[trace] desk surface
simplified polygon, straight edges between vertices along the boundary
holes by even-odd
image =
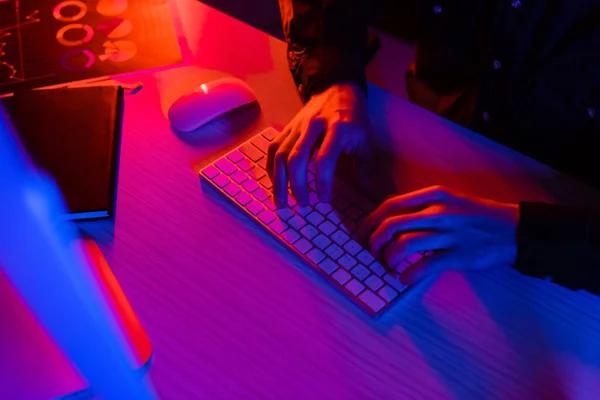
[[[114,221],[88,222],[81,226],[95,237],[154,344],[154,362],[149,373],[162,399],[393,399],[595,399],[600,391],[600,299],[586,293],[572,292],[543,281],[526,278],[509,268],[479,273],[445,273],[379,319],[373,321],[267,237],[202,189],[195,170],[265,126],[283,127],[301,106],[287,68],[283,43],[192,0],[179,0],[180,30],[185,33],[190,51],[185,51],[185,66],[129,78],[124,81],[141,80],[145,86],[139,94],[127,96],[119,180],[117,215]],[[406,191],[438,182],[502,200],[528,199],[573,202],[598,199],[598,195],[559,174],[373,87],[369,102],[380,143],[393,149],[391,159],[397,191]],[[201,135],[178,136],[171,132],[165,113],[171,101],[204,81],[231,74],[245,80],[256,90],[262,110],[255,120],[256,110],[245,109],[206,128]]]

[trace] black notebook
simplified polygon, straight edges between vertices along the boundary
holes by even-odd
[[[93,87],[65,88],[16,92],[10,101],[9,114],[25,148],[38,167],[51,175],[61,191],[69,212],[68,219],[86,219],[110,217],[114,215],[115,210],[117,178],[123,107],[123,89],[119,86],[97,86]]]

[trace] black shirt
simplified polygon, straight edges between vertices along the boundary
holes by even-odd
[[[600,0],[411,0],[409,8],[418,22],[415,61],[406,73],[408,93],[411,101],[590,184],[600,187],[600,93]],[[367,21],[373,9],[369,0],[279,0],[290,68],[303,100],[336,82],[348,80],[356,82],[366,90],[367,38]],[[522,202],[517,237],[518,255],[515,267],[530,276],[552,277],[556,282],[573,289],[586,289],[600,293],[600,214],[553,205]]]

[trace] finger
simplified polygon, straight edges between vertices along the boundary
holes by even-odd
[[[442,230],[446,227],[439,221],[443,221],[443,218],[435,214],[414,213],[403,215],[393,216],[384,220],[374,231],[371,235],[369,239],[368,245],[373,255],[378,255],[384,246],[385,246],[397,236],[413,231],[437,231]]]
[[[274,176],[274,172],[275,156],[281,145],[290,133],[292,130],[290,124],[284,128],[284,129],[271,143],[268,148],[267,157],[267,172],[270,178],[273,182]]]
[[[346,139],[343,130],[343,123],[332,123],[328,128],[322,145],[316,157],[316,173],[317,191],[320,201],[327,203],[331,201],[332,195],[333,183],[337,162],[340,155],[344,150],[346,143]]]
[[[448,189],[436,186],[393,197],[386,200],[374,211],[365,218],[361,227],[358,232],[364,237],[368,237],[385,219],[397,214],[414,212],[424,208],[433,204],[446,202],[452,195]]]
[[[399,277],[400,281],[405,285],[413,285],[421,281],[427,277],[448,270],[456,270],[460,268],[460,259],[451,251],[442,251],[422,259],[401,273]]]
[[[455,245],[455,241],[454,236],[448,233],[424,232],[412,232],[400,235],[397,239],[391,241],[384,249],[384,259],[387,265],[394,269],[401,274],[408,264],[403,262],[412,255],[430,250],[433,251],[447,250]]]
[[[278,208],[284,207],[287,205],[288,185],[287,164],[290,152],[299,135],[297,132],[291,132],[285,139],[275,155],[273,177],[272,181],[273,185],[273,192],[275,203]]]
[[[326,125],[324,120],[320,119],[313,119],[307,125],[304,131],[300,133],[299,137],[292,149],[288,161],[288,173],[290,181],[290,185],[295,198],[300,206],[304,206],[308,205],[308,183],[307,178],[308,168],[308,164],[312,155],[312,151],[320,136],[322,136]]]

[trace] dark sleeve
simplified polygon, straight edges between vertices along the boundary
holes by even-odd
[[[368,0],[279,0],[284,33],[288,46],[288,56],[289,66],[303,101],[307,101],[313,93],[324,89],[337,82],[350,81],[357,83],[366,91],[367,35],[367,20],[370,9]]]
[[[539,278],[551,278],[553,282],[574,290],[582,289],[593,293],[600,294],[600,212],[541,203],[524,202],[520,204],[520,220],[517,231],[517,239],[518,251],[515,268],[524,274]]]

